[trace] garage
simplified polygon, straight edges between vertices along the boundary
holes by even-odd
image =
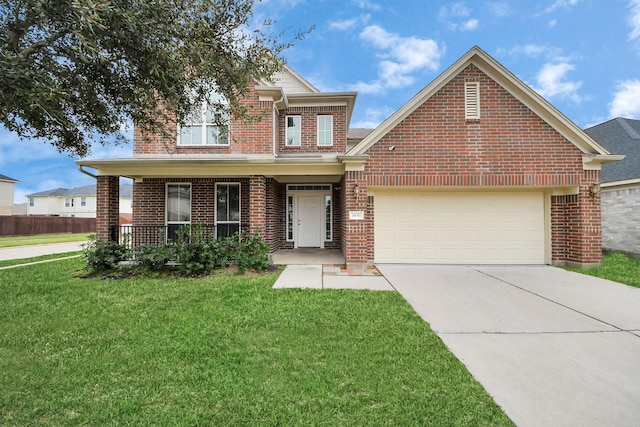
[[[545,196],[543,191],[511,192],[462,192],[408,191],[397,188],[393,190],[386,189],[374,190],[375,263],[430,263],[453,264],[545,264],[546,232]]]

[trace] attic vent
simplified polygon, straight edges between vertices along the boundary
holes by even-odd
[[[479,87],[479,82],[465,82],[465,119],[470,120],[475,120],[480,119],[480,110]]]

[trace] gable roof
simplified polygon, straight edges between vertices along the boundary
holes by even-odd
[[[614,163],[603,165],[601,175],[601,181],[604,183],[637,179],[640,179],[640,120],[627,119],[623,118],[616,118],[589,128],[584,131],[613,154],[625,154],[625,159]]]
[[[16,183],[19,182],[18,180],[14,179],[2,174],[0,174],[0,181],[4,181]]]
[[[27,195],[27,197],[73,197],[96,196],[97,189],[97,185],[87,185],[89,186],[77,187],[72,189],[58,188],[44,191]],[[132,184],[120,184],[120,198],[132,198]]]
[[[382,123],[358,144],[347,153],[347,155],[362,155],[372,146],[429,99],[469,65],[473,64],[495,81],[517,99],[539,116],[592,160],[599,162],[614,161],[620,159],[615,156],[610,156],[609,152],[592,139],[581,129],[548,102],[489,55],[476,45],[465,54],[410,100]]]

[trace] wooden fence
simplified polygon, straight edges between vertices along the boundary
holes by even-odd
[[[95,233],[96,229],[96,218],[90,218],[64,217],[40,216],[0,216],[0,236],[31,235],[58,233]]]

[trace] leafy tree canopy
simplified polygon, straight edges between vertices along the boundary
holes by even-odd
[[[239,101],[253,79],[267,79],[283,65],[281,54],[290,44],[279,41],[283,34],[268,35],[270,22],[264,22],[259,29],[249,29],[255,0],[0,0],[0,123],[23,138],[45,138],[61,151],[81,156],[86,155],[92,142],[126,141],[121,126],[131,120],[142,128],[159,132],[167,122],[184,124],[190,113],[215,90],[227,98],[229,111],[236,116],[249,116]]]

